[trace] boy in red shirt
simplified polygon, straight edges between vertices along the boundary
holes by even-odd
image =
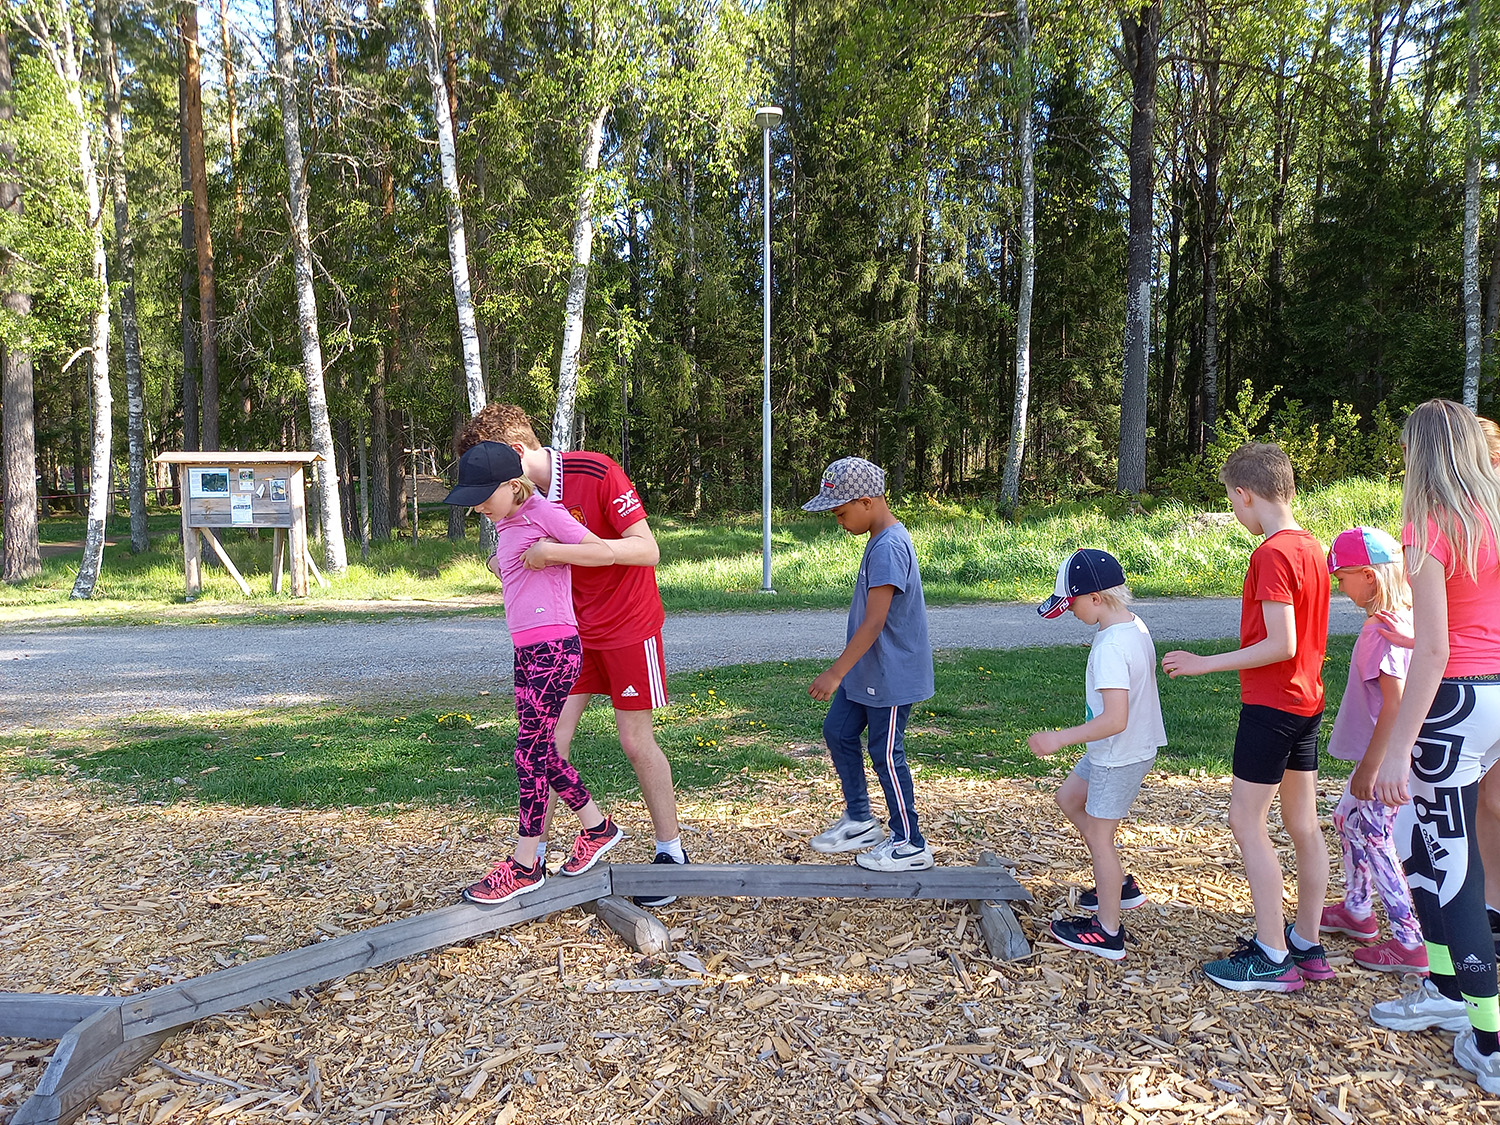
[[[581,671],[561,712],[555,735],[558,754],[566,761],[573,736],[593,693],[610,694],[623,751],[637,775],[657,839],[654,863],[685,863],[670,765],[653,736],[652,709],[667,705],[662,629],[665,616],[654,573],[660,553],[636,490],[620,466],[606,455],[588,452],[562,452],[541,446],[524,411],[515,405],[491,403],[469,420],[454,442],[458,456],[482,441],[509,444],[521,458],[524,472],[545,498],[558,502],[611,548],[613,565],[593,565],[572,546],[545,539],[533,545],[523,558],[527,568],[541,569],[549,565],[572,564],[573,600],[583,650]],[[668,906],[677,896],[637,897],[638,906]]]
[[[1248,443],[1231,454],[1220,474],[1237,521],[1264,540],[1252,553],[1243,589],[1240,649],[1208,657],[1176,650],[1163,656],[1162,667],[1172,677],[1234,670],[1240,672],[1242,705],[1234,750],[1229,822],[1245,864],[1256,917],[1256,934],[1226,958],[1205,964],[1208,979],[1233,990],[1296,991],[1308,980],[1330,979],[1334,974],[1317,939],[1331,864],[1316,809],[1317,739],[1325,703],[1321,672],[1326,647],[1330,590],[1321,544],[1297,524],[1290,507],[1295,495],[1293,469],[1284,451],[1275,444]],[[1279,793],[1283,823],[1294,844],[1297,866],[1297,917],[1294,925],[1283,929],[1283,876],[1267,827],[1268,810]]]

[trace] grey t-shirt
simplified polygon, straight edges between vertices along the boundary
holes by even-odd
[[[845,677],[842,687],[849,700],[868,706],[896,706],[922,701],[934,695],[934,670],[925,603],[914,546],[906,528],[899,522],[871,537],[863,555],[848,617],[846,643],[865,620],[868,593],[871,588],[888,585],[896,588],[884,627],[873,644]]]

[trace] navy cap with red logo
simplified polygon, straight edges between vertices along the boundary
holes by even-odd
[[[1046,619],[1055,619],[1067,611],[1073,598],[1110,589],[1125,584],[1125,575],[1119,562],[1108,552],[1095,549],[1079,549],[1065,559],[1058,568],[1054,594],[1037,606],[1037,612]]]

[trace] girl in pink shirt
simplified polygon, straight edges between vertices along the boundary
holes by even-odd
[[[498,543],[489,567],[502,582],[506,619],[514,649],[514,683],[518,728],[514,757],[519,787],[519,836],[514,854],[497,864],[485,877],[462,892],[466,900],[494,904],[541,887],[546,876],[538,855],[550,789],[579,816],[583,829],[558,873],[568,876],[580,875],[623,838],[623,832],[598,808],[573,766],[556,752],[555,729],[564,704],[580,670],[582,649],[572,602],[570,567],[561,565],[530,569],[523,560],[527,550],[543,538],[597,550],[601,566],[612,561],[611,549],[560,506],[537,494],[511,446],[487,441],[468,450],[460,460],[458,485],[445,500],[467,506],[495,522]]]

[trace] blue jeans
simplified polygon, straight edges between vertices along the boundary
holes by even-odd
[[[847,814],[853,820],[868,820],[871,814],[864,762],[863,733],[868,730],[869,756],[882,788],[890,817],[889,826],[892,837],[920,847],[926,843],[919,830],[912,782],[904,751],[904,732],[912,705],[888,706],[866,706],[850,699],[841,686],[832,699],[823,727],[824,737],[845,798]]]

